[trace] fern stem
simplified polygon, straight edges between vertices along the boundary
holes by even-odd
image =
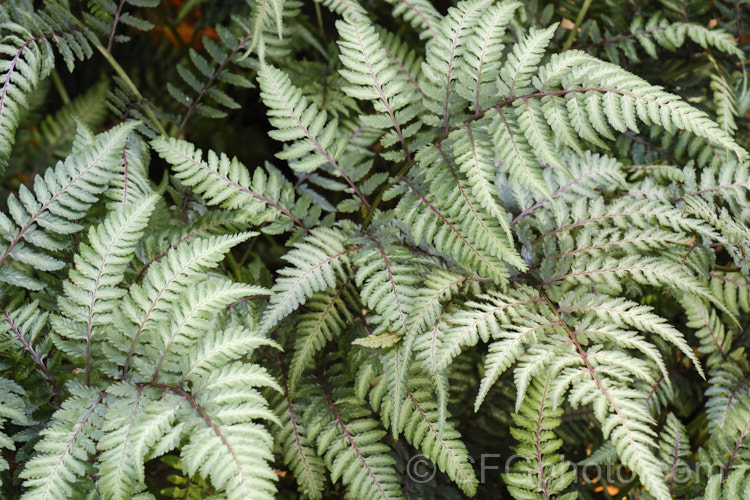
[[[124,70],[109,52],[97,40],[93,44],[120,77],[136,99],[143,103],[145,114],[156,128],[159,133],[165,136],[167,135],[166,131],[161,123],[155,115],[149,104],[145,100],[138,89]]]
[[[241,270],[234,256],[231,251],[226,254],[226,261],[232,271],[237,282],[242,282]]]
[[[64,105],[70,104],[71,100],[67,91],[64,86],[58,71],[56,69],[52,69],[50,75],[53,83]]]
[[[116,10],[114,18],[112,27],[108,39],[107,52],[111,53],[111,51],[115,35],[116,29],[120,19],[125,0],[121,0]]]
[[[591,0],[585,0],[583,5],[577,17],[573,28],[569,33],[567,38],[562,48],[562,51],[567,51],[571,46],[573,42],[591,4]]]
[[[325,39],[325,32],[322,18],[322,14],[320,6],[318,1],[314,1],[313,3],[315,8],[316,18],[321,36]]]

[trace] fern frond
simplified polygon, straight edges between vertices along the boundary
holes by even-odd
[[[500,78],[497,83],[501,97],[511,99],[517,96],[522,96],[532,92],[527,88],[531,82],[532,77],[543,57],[546,49],[557,28],[558,24],[554,24],[547,28],[542,30],[532,28],[524,38],[514,45],[513,50],[508,56],[500,72]]]
[[[526,139],[515,115],[514,116],[501,110],[491,115],[492,124],[489,129],[492,135],[492,139],[497,149],[498,160],[502,162],[504,167],[511,178],[532,191],[540,194],[549,199],[551,195],[539,168],[540,160],[536,158],[532,148]]]
[[[443,318],[438,326],[439,332],[438,343],[430,348],[431,352],[430,357],[434,363],[433,370],[446,367],[454,357],[458,355],[464,347],[475,345],[481,337],[483,342],[488,342],[490,338],[501,335],[503,325],[513,324],[515,320],[534,314],[535,304],[544,300],[531,289],[526,287],[511,290],[506,294],[495,292],[489,292],[479,296],[474,300],[466,302],[463,308],[457,308]]]
[[[92,0],[87,4],[91,14],[86,13],[84,16],[89,25],[108,39],[107,50],[111,51],[114,42],[127,42],[131,37],[116,34],[119,23],[139,31],[149,31],[155,27],[151,22],[136,16],[129,12],[124,12],[125,4],[131,7],[153,8],[158,6],[158,0],[123,0],[118,3],[105,0]]]
[[[462,55],[461,66],[455,91],[471,103],[471,107],[476,114],[490,105],[489,95],[494,94],[494,86],[500,74],[500,62],[502,58],[504,49],[503,40],[507,26],[515,12],[520,6],[520,2],[504,2],[499,5],[492,5],[478,20],[475,33],[467,40],[466,49]]]
[[[0,105],[0,172],[4,170],[10,157],[15,139],[15,132],[28,101],[28,95],[52,71],[55,54],[52,48],[52,39],[57,43],[57,48],[63,57],[68,69],[72,71],[76,60],[89,58],[93,52],[88,40],[81,33],[81,29],[71,22],[68,11],[53,5],[35,12],[26,12],[24,25],[9,21],[2,24],[3,37],[0,41]]]
[[[359,100],[374,101],[376,114],[359,116],[364,125],[378,129],[392,130],[382,140],[382,144],[387,147],[399,141],[406,161],[410,161],[411,157],[406,141],[418,131],[418,123],[409,127],[405,127],[417,114],[421,108],[415,103],[416,94],[412,86],[389,57],[373,25],[365,22],[357,22],[337,21],[337,27],[340,37],[338,43],[340,50],[339,57],[345,67],[338,72],[351,84],[343,89],[349,95]],[[402,155],[389,155],[384,156],[395,161]]]
[[[261,333],[269,332],[281,319],[296,309],[315,293],[334,287],[349,274],[350,253],[358,251],[360,247],[344,248],[348,233],[343,229],[316,228],[303,242],[296,243],[294,249],[286,254],[284,259],[294,267],[287,267],[280,271],[282,277],[278,279],[273,289],[274,293],[270,301],[269,306],[262,319],[259,329]]]
[[[336,0],[322,0],[319,2],[331,11],[341,15],[345,19],[356,21],[367,19],[367,11],[358,1]]]
[[[132,498],[145,489],[144,463],[156,443],[165,435],[181,428],[176,419],[180,404],[178,395],[170,394],[163,398],[154,389],[125,383],[111,385],[102,403],[106,407],[102,424],[102,438],[97,444],[97,448],[101,453],[98,459],[99,478],[97,485],[102,498],[109,500],[124,500]]]
[[[566,173],[556,169],[545,169],[543,175],[551,193],[550,198],[546,198],[530,201],[524,204],[525,208],[510,222],[511,227],[524,220],[530,214],[544,206],[551,200],[558,200],[570,204],[582,198],[591,199],[599,198],[602,192],[608,193],[624,187],[626,183],[622,170],[622,165],[614,159],[606,156],[586,152],[583,156],[571,155],[563,157],[567,171],[571,174],[572,178]]]
[[[552,376],[535,378],[529,386],[528,392],[523,404],[513,415],[515,426],[511,428],[511,434],[519,443],[513,449],[522,458],[522,462],[515,460],[511,470],[504,473],[504,478],[512,495],[516,498],[548,498],[552,497],[571,500],[577,498],[577,492],[564,493],[575,479],[575,471],[570,463],[566,461],[562,453],[558,452],[563,443],[555,434],[555,430],[560,424],[562,409],[554,406],[551,396]]]
[[[711,88],[714,93],[714,99],[716,103],[716,110],[718,122],[723,131],[732,136],[736,132],[737,128],[735,119],[737,115],[737,98],[734,90],[728,81],[725,75],[721,74],[717,75],[711,74]]]
[[[108,197],[111,201],[108,205],[108,210],[114,210],[123,207],[135,199],[142,199],[148,197],[153,191],[148,174],[151,152],[147,144],[139,134],[131,133],[127,138],[125,146],[122,151],[123,169],[122,175],[113,177],[110,181],[110,188],[107,192]]]
[[[587,295],[578,298],[569,306],[558,309],[565,313],[576,312],[595,317],[613,326],[618,326],[624,328],[633,328],[645,333],[656,335],[678,348],[690,359],[701,376],[705,377],[702,367],[691,347],[687,343],[683,335],[663,318],[653,313],[651,307],[638,304],[623,298],[599,297]]]
[[[622,285],[618,279],[626,275],[638,284],[669,288],[678,295],[690,294],[708,301],[727,314],[732,318],[733,315],[720,300],[712,295],[706,285],[677,264],[654,257],[642,258],[631,256],[619,260],[598,258],[594,259],[582,259],[576,263],[576,267],[566,274],[552,277],[545,280],[543,284],[548,285],[559,281],[584,282],[610,287],[614,290],[621,290]]]
[[[33,290],[43,289],[43,283],[34,278],[31,272],[18,265],[23,264],[40,271],[55,271],[63,267],[64,263],[53,256],[53,252],[59,252],[70,244],[63,238],[81,229],[75,221],[81,218],[106,188],[109,181],[121,168],[121,151],[133,126],[128,124],[118,126],[96,137],[94,144],[58,163],[54,169],[48,169],[43,176],[35,177],[33,192],[24,186],[20,186],[18,197],[11,195],[8,199],[8,208],[12,218],[0,214],[0,222],[3,230],[0,259],[0,281]]]
[[[357,302],[351,286],[350,277],[334,288],[315,293],[305,302],[307,311],[300,316],[295,336],[294,353],[289,369],[288,380],[289,393],[294,394],[297,383],[305,370],[318,352],[322,350],[326,343],[341,335],[345,327],[352,320],[352,313],[349,309],[349,305]]]
[[[197,349],[199,362],[191,369],[196,370],[205,370],[204,363],[213,366],[229,355],[233,359],[238,351],[246,352],[267,342],[261,338],[242,329],[238,329],[236,335],[222,334],[221,341],[217,341],[214,337],[219,332],[212,320],[233,303],[245,297],[266,295],[270,292],[262,287],[239,284],[220,279],[214,279],[199,283],[188,289],[180,300],[176,302],[168,318],[158,323],[143,336],[144,354],[136,367],[144,376],[163,381],[170,381],[168,374],[180,374],[188,355]],[[206,350],[204,340],[213,346],[213,350]]]
[[[454,124],[464,119],[463,109],[467,100],[452,91],[454,82],[459,78],[460,59],[479,19],[490,5],[487,0],[468,0],[448,9],[448,13],[435,28],[436,33],[428,43],[422,71],[426,79],[423,88],[427,96],[423,103],[431,114],[422,119],[431,126],[442,127],[446,135]]]
[[[276,418],[264,399],[254,387],[270,387],[280,391],[278,384],[260,366],[235,362],[198,373],[194,372],[186,378],[191,387],[191,394],[179,388],[167,387],[165,388],[182,395],[201,418],[187,430],[189,441],[180,451],[185,472],[192,475],[198,472],[210,479],[214,487],[227,492],[229,498],[272,499],[276,489],[274,483],[276,476],[268,463],[272,457],[270,450],[273,438],[266,428],[255,420],[262,419],[275,423]],[[196,362],[192,356],[188,361],[189,366]]]
[[[338,160],[345,148],[345,139],[339,132],[339,125],[336,119],[328,120],[326,111],[317,111],[315,104],[310,102],[297,87],[293,85],[287,73],[268,64],[261,64],[258,76],[261,89],[261,97],[268,110],[269,121],[275,130],[270,131],[269,135],[276,140],[290,144],[286,149],[277,154],[278,158],[288,161],[292,169],[298,172],[309,173],[321,169],[333,169],[333,175],[340,177],[346,182],[350,189],[369,210],[370,204],[355,184],[356,178],[363,176],[365,171],[349,176]]]
[[[694,23],[682,22],[670,22],[660,11],[648,18],[641,15],[635,16],[628,28],[628,34],[615,36],[607,29],[604,33],[602,39],[594,45],[602,45],[606,47],[609,58],[614,61],[618,49],[628,54],[629,58],[639,61],[635,49],[637,42],[650,58],[657,59],[659,55],[656,47],[662,47],[670,51],[674,51],[685,44],[688,39],[706,49],[710,47],[731,55],[741,56],[741,51],[729,33],[721,29],[711,29]]]
[[[393,5],[392,13],[394,17],[401,16],[416,29],[420,31],[420,38],[435,37],[438,31],[438,27],[443,17],[437,10],[429,0],[386,0]]]
[[[594,403],[594,415],[601,423],[605,437],[611,441],[623,463],[636,473],[642,483],[654,497],[661,499],[670,498],[662,472],[662,465],[655,453],[653,443],[655,435],[651,427],[653,420],[646,410],[641,393],[628,387],[627,382],[629,378],[620,372],[633,368],[627,356],[620,360],[619,370],[593,357],[591,351],[575,353],[573,356],[581,355],[579,363],[584,366],[566,369],[554,384],[553,394],[559,394],[563,387],[571,386],[571,392],[568,398],[573,406],[583,404]],[[609,353],[610,361],[616,359]]]
[[[15,382],[5,378],[0,378],[0,449],[4,450],[15,451],[16,448],[13,437],[8,434],[7,424],[25,426],[31,423],[29,403],[25,392],[22,387]],[[10,466],[5,456],[0,456],[0,472],[4,472],[8,470]]]
[[[715,430],[709,440],[707,450],[701,449],[699,455],[701,462],[719,465],[719,471],[709,478],[706,490],[706,498],[739,498],[741,492],[745,492],[743,483],[746,478],[747,468],[746,461],[750,459],[750,396],[744,395],[733,409],[728,413],[727,418],[722,427]]]
[[[502,277],[506,272],[493,269],[493,260],[486,257],[500,258],[518,269],[525,269],[525,264],[513,247],[508,224],[506,218],[494,219],[488,215],[470,192],[465,188],[455,165],[455,159],[439,145],[435,148],[426,148],[419,152],[417,159],[420,166],[428,171],[429,191],[435,198],[434,204],[422,195],[412,183],[406,184],[423,202],[415,205],[411,197],[403,197],[396,214],[413,229],[415,241],[424,237],[427,242],[435,245],[440,251],[451,254],[458,262],[472,264],[472,261],[465,262],[467,254],[476,253],[479,261],[473,271],[495,278],[500,271]],[[411,207],[404,206],[409,202],[413,203]]]
[[[51,425],[42,431],[42,440],[35,445],[36,455],[29,460],[20,475],[27,489],[23,496],[24,500],[70,498],[75,491],[93,491],[94,485],[88,474],[92,468],[87,459],[96,452],[96,445],[101,427],[105,409],[102,403],[105,393],[93,387],[88,387],[72,382],[67,388],[70,394],[63,403],[61,408],[55,412]]]
[[[725,423],[731,412],[741,399],[750,396],[750,379],[734,360],[726,360],[720,365],[714,368],[710,373],[706,395],[708,399],[705,405],[709,429],[713,430],[724,427]]]
[[[662,431],[659,444],[660,454],[667,467],[669,480],[669,491],[671,496],[676,487],[685,481],[685,478],[680,476],[680,473],[684,473],[689,467],[686,461],[691,455],[690,450],[689,441],[685,427],[673,413],[669,413]]]
[[[336,138],[338,126],[337,120],[328,121],[326,112],[318,112],[298,88],[294,86],[286,73],[272,66],[263,64],[260,69],[258,77],[262,93],[261,97],[268,109],[269,121],[275,130],[268,134],[278,141],[291,143],[288,149],[277,155],[280,159],[288,160],[293,169],[300,172],[311,172],[325,165],[330,164],[338,169],[335,158],[341,147],[340,142]]]
[[[184,63],[177,66],[177,71],[183,81],[180,87],[168,83],[168,91],[178,104],[187,108],[180,119],[176,135],[181,134],[193,113],[208,118],[223,118],[227,116],[225,109],[232,110],[237,109],[241,106],[225,90],[228,85],[244,88],[252,88],[252,82],[238,72],[229,71],[230,64],[246,70],[250,68],[250,59],[246,57],[239,57],[241,52],[248,44],[252,36],[251,30],[238,23],[243,33],[236,35],[229,28],[219,25],[216,29],[219,41],[204,37],[203,43],[211,59],[210,61],[191,47],[189,55],[193,68]],[[186,87],[191,90],[182,91]]]
[[[361,303],[377,315],[373,321],[377,326],[372,333],[377,334],[388,331],[403,335],[408,329],[408,318],[416,289],[415,285],[421,281],[418,265],[427,262],[398,244],[397,233],[383,221],[379,221],[378,226],[383,226],[382,230],[375,234],[367,233],[361,241],[362,248],[352,261],[357,267],[355,282],[360,291]]]
[[[241,211],[210,210],[198,217],[189,224],[172,227],[167,227],[161,231],[144,235],[137,256],[141,264],[140,268],[133,281],[138,282],[151,266],[163,259],[172,249],[185,245],[198,238],[202,238],[240,233],[248,229],[247,216]]]
[[[183,294],[192,286],[205,279],[202,273],[206,270],[216,266],[233,246],[251,237],[254,233],[241,233],[237,235],[199,238],[186,245],[175,247],[162,260],[150,267],[141,284],[133,284],[121,304],[121,314],[118,314],[118,332],[111,332],[108,340],[112,348],[107,350],[107,357],[122,368],[122,377],[127,375],[134,354],[143,354],[143,347],[139,345],[144,334],[148,338],[150,330],[162,327],[163,321],[169,318],[169,313],[181,302]]]
[[[497,195],[498,191],[495,183],[498,173],[493,156],[493,150],[490,138],[484,129],[476,126],[468,125],[466,127],[453,132],[449,138],[455,141],[453,148],[459,170],[463,175],[458,182],[467,184],[465,189],[469,189],[486,213],[493,217],[506,232],[510,238],[510,230],[506,211],[499,201]]]
[[[76,122],[80,121],[90,128],[97,128],[105,121],[107,110],[104,100],[109,87],[108,81],[103,79],[82,94],[63,106],[53,114],[46,116],[41,123],[38,130],[33,130],[31,135],[33,139],[31,151],[25,159],[34,170],[38,170],[49,165],[54,160],[65,158],[71,151],[72,144],[76,133]],[[19,148],[24,148],[23,144],[17,144],[13,156]],[[21,151],[18,156],[25,156]],[[11,166],[15,161],[11,159]]]
[[[11,300],[4,300],[2,314],[0,321],[0,350],[9,358],[13,359],[18,367],[29,366],[29,361],[33,361],[31,372],[26,378],[38,370],[53,394],[60,400],[60,389],[54,375],[56,361],[52,357],[54,346],[51,335],[46,335],[49,313],[45,311],[40,311],[40,305],[38,300],[24,301],[22,296],[18,294]]]
[[[405,400],[402,405],[396,407],[394,398],[385,399],[380,411],[384,419],[391,426],[397,426],[397,434],[403,434],[409,443],[427,456],[449,477],[456,483],[467,496],[474,496],[478,482],[471,464],[468,452],[455,425],[447,414],[447,419],[442,425],[439,421],[438,405],[434,397],[430,378],[412,369],[412,375],[409,379],[409,385],[404,394]],[[394,416],[393,411],[399,411],[401,415]]]
[[[265,27],[269,25],[273,26],[279,39],[282,39],[282,28],[284,5],[284,0],[253,0],[250,2],[251,8],[252,30],[256,35],[253,37],[248,50],[254,50],[257,46],[258,42],[262,39],[262,34]]]
[[[325,474],[325,465],[322,458],[315,451],[314,444],[308,437],[308,431],[302,417],[306,406],[292,400],[290,395],[289,386],[285,385],[283,394],[276,396],[273,405],[274,411],[280,422],[281,429],[275,440],[280,444],[284,461],[294,473],[300,491],[313,499],[322,499],[326,479]],[[298,392],[305,393],[304,388]],[[303,393],[299,399],[304,399]]]
[[[309,200],[301,199],[297,201],[292,184],[285,180],[279,171],[269,167],[267,171],[258,167],[251,176],[247,168],[235,158],[230,159],[225,154],[217,155],[212,151],[208,151],[207,160],[203,160],[203,153],[190,142],[173,139],[157,138],[152,144],[158,153],[173,166],[176,177],[198,195],[204,198],[209,205],[216,205],[229,209],[240,209],[246,212],[256,224],[272,221],[271,228],[266,229],[273,234],[289,229],[291,222],[304,229],[308,227],[305,222],[311,224],[316,213],[309,211]],[[279,214],[285,216],[288,220],[276,220]]]
[[[136,245],[141,236],[156,203],[157,196],[153,195],[143,200],[136,200],[119,213],[113,211],[100,225],[91,227],[88,236],[88,243],[81,245],[75,259],[76,267],[70,271],[70,280],[63,283],[64,296],[59,299],[60,309],[65,317],[56,317],[51,321],[59,338],[57,342],[59,348],[75,358],[82,359],[85,366],[87,383],[91,384],[92,358],[92,345],[103,329],[111,324],[112,314],[125,292],[117,287],[124,278],[125,268],[134,255]]]
[[[403,498],[400,483],[394,466],[396,461],[388,454],[390,447],[381,441],[386,432],[373,417],[369,409],[359,404],[351,389],[344,386],[339,386],[340,395],[332,395],[323,388],[319,389],[314,401],[305,412],[305,419],[309,438],[316,443],[318,453],[322,456],[334,482],[341,479],[351,495],[364,500],[377,499]]]
[[[402,182],[406,185],[409,190],[401,199],[396,209],[397,217],[410,227],[414,240],[419,241],[423,239],[428,244],[432,245],[439,251],[451,256],[460,265],[469,271],[501,281],[506,278],[508,272],[505,264],[491,253],[480,247],[465,236],[460,228],[461,220],[453,217],[448,217],[440,204],[441,200],[432,197],[429,193],[429,186],[423,178],[410,180],[402,178]],[[466,208],[460,204],[458,208]]]

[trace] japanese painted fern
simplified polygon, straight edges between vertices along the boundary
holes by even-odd
[[[72,2],[9,0],[0,5],[0,160],[9,193],[0,215],[0,471],[4,496],[32,499],[93,498],[361,498],[587,498],[599,492],[635,498],[736,498],[750,490],[750,372],[747,325],[750,314],[747,116],[750,98],[744,66],[749,51],[742,29],[750,15],[722,4],[700,15],[722,19],[722,29],[709,29],[675,13],[662,15],[648,2],[631,23],[600,28],[619,7],[489,0],[360,2],[325,0],[309,6],[290,0],[220,2],[204,13],[200,2],[176,2],[176,13],[151,0]],[[55,64],[89,59],[97,51],[117,75],[71,100]],[[690,47],[702,93],[680,81],[656,82],[639,51],[654,59]],[[630,479],[581,476],[581,468],[606,465],[632,472]],[[125,63],[135,55],[154,51],[161,67]],[[49,95],[55,91],[63,103],[47,115]],[[254,110],[261,101],[267,122]],[[504,464],[487,467],[488,456]]]

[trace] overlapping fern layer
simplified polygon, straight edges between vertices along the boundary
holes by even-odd
[[[0,478],[3,498],[358,498],[588,498],[601,494],[639,498],[739,498],[750,490],[750,335],[750,212],[748,42],[750,7],[746,2],[566,2],[361,0],[209,2],[40,2],[8,0],[0,5],[0,162],[8,194],[0,215]],[[71,98],[72,83],[90,82]]]

